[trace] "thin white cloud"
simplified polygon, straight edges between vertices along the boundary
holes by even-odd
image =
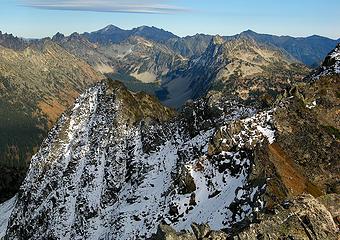
[[[188,11],[188,9],[183,8],[169,4],[169,1],[163,0],[145,0],[143,1],[139,0],[21,0],[20,3],[25,6],[30,7],[42,9],[57,10],[89,11],[104,12],[114,12],[137,13],[164,14],[168,14]]]

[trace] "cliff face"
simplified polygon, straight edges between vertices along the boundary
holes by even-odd
[[[274,124],[277,131],[277,136],[276,145],[268,148],[265,155],[272,160],[282,181],[286,187],[286,193],[282,195],[296,195],[306,191],[316,197],[328,193],[335,193],[339,194],[339,158],[340,154],[339,149],[339,107],[340,103],[339,96],[339,90],[340,76],[335,72],[330,72],[329,68],[336,68],[330,65],[319,73],[318,78],[312,77],[307,84],[296,86],[286,93],[286,97],[279,103],[274,115]],[[324,66],[334,54],[334,50],[325,60]],[[282,165],[282,160],[286,160],[290,167]],[[333,65],[338,64],[334,60]]]

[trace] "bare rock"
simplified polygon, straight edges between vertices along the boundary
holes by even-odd
[[[151,240],[196,240],[196,238],[192,233],[186,232],[177,233],[171,226],[160,224],[158,228],[157,233],[151,237]]]
[[[339,230],[334,222],[331,214],[324,205],[320,203],[317,199],[310,195],[301,195],[290,200],[289,206],[281,209],[274,215],[261,215],[262,222],[250,225],[250,228],[234,237],[234,239],[242,240],[259,239],[325,239],[336,240],[339,236]]]

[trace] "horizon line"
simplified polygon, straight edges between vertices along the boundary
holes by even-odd
[[[215,34],[200,32],[193,34],[182,35],[182,36],[171,31],[165,29],[161,27],[147,25],[143,25],[130,28],[123,28],[113,24],[109,24],[104,27],[100,28],[96,30],[80,32],[75,31],[68,34],[60,31],[55,32],[53,35],[50,35],[38,37],[29,37],[21,36],[17,35],[12,32],[6,32],[8,31],[3,32],[0,28],[0,32],[3,34],[13,35],[15,37],[28,40],[36,40],[48,38],[51,38],[58,33],[62,34],[66,37],[76,33],[78,34],[91,33],[99,31],[104,29],[110,26],[116,27],[124,31],[130,31],[137,28],[144,27],[148,27],[152,28],[152,27],[171,33],[177,37],[180,38],[191,37],[197,35],[217,36],[218,35],[222,37],[228,37],[233,36],[249,31],[253,32],[257,34],[266,35],[270,35],[280,37],[304,38],[307,38],[315,36],[317,37],[321,37],[336,41],[340,41],[340,35],[339,38],[316,34],[306,35],[299,35],[297,36],[293,34],[292,35],[288,34],[284,34],[266,33],[252,30],[252,29],[243,30],[243,31],[232,34],[223,34],[219,33]]]

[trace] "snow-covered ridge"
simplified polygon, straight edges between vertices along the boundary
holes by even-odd
[[[69,113],[64,115],[50,132],[39,151],[32,160],[30,169],[18,195],[16,204],[11,216],[7,233],[8,238],[39,239],[43,238],[64,239],[143,239],[156,232],[158,224],[165,221],[178,230],[189,229],[193,222],[210,224],[213,229],[225,228],[236,222],[240,221],[262,206],[259,196],[263,186],[252,186],[247,182],[253,158],[249,151],[243,147],[242,143],[248,141],[249,134],[241,135],[236,139],[240,144],[240,148],[232,151],[223,151],[212,155],[208,153],[210,141],[216,130],[213,124],[201,128],[200,109],[193,110],[190,117],[197,133],[192,137],[183,126],[181,120],[170,123],[143,123],[128,125],[121,121],[125,103],[104,82],[91,88],[78,99],[74,107]],[[270,117],[270,113],[260,113],[242,121],[256,131],[256,137],[259,142],[266,137],[272,142],[273,133],[268,124]],[[248,115],[251,111],[236,107],[224,118],[225,124]]]

